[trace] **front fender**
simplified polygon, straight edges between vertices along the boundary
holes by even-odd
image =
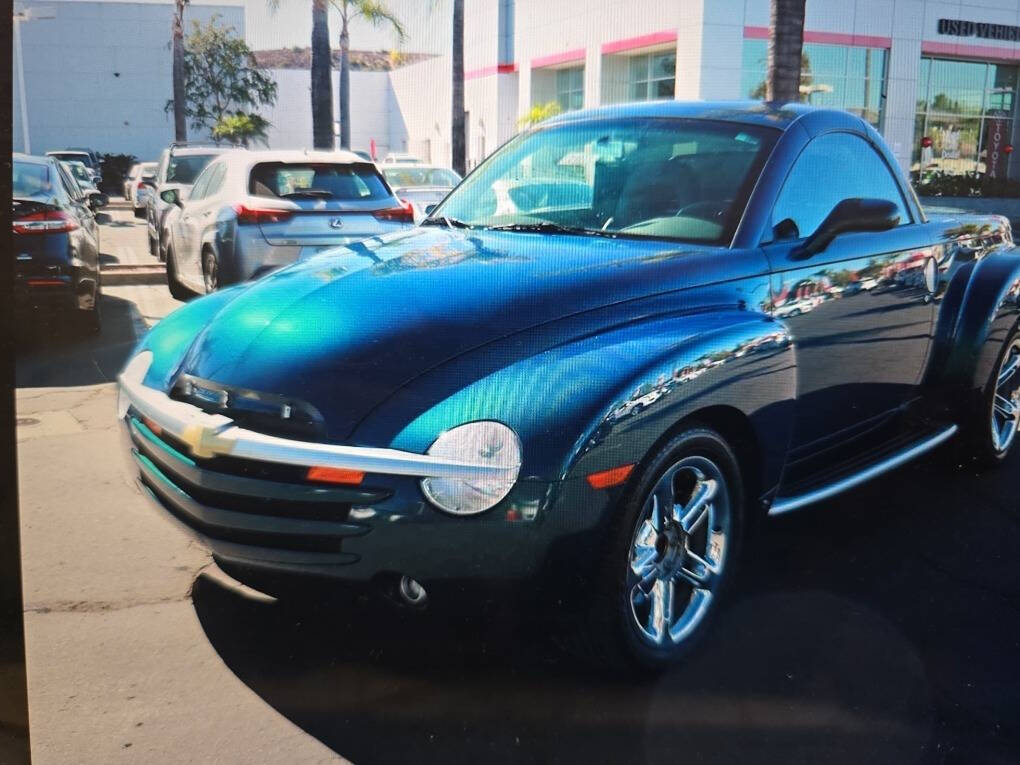
[[[480,419],[497,419],[515,428],[525,449],[521,477],[550,481],[563,480],[638,461],[680,420],[707,407],[727,407],[746,417],[763,449],[763,487],[776,484],[789,440],[797,379],[791,338],[782,325],[763,315],[741,310],[720,310],[654,317],[591,333],[524,356],[499,342],[457,360],[437,375],[426,375],[385,403],[356,430],[355,440],[418,452],[426,451],[438,434],[456,425]],[[434,397],[434,380],[459,376],[459,367],[494,370],[446,397]],[[395,433],[386,433],[394,421],[408,423]],[[519,359],[509,364],[499,364],[500,357]],[[423,401],[439,401],[422,412]]]
[[[946,397],[956,411],[979,400],[996,362],[1003,343],[1020,316],[1020,247],[1003,247],[960,266],[950,280],[941,305],[935,335],[934,351],[927,381],[931,389]]]

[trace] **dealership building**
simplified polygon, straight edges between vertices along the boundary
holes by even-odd
[[[519,132],[532,108],[555,102],[562,111],[652,99],[706,100],[760,98],[764,91],[770,0],[465,0],[465,102],[469,167]],[[808,0],[801,90],[805,101],[852,111],[877,126],[904,168],[955,173],[973,172],[1020,178],[1020,159],[1011,162],[1011,149],[1018,141],[1016,111],[1020,69],[1020,0]],[[15,65],[15,148],[26,126],[36,151],[72,144],[151,157],[172,138],[172,121],[163,109],[170,91],[168,37],[171,3],[69,2],[65,0],[26,0],[25,6],[43,5],[54,10],[50,19],[21,23],[26,98],[19,99],[18,71]],[[386,71],[352,71],[352,148],[410,152],[434,163],[450,163],[450,56],[446,53]],[[278,104],[263,114],[271,121],[270,145],[285,149],[311,143],[310,76],[306,68],[272,70],[279,85]],[[192,20],[218,14],[244,34],[244,8],[228,1],[218,6],[189,5]],[[448,12],[450,3],[439,3],[436,12]]]
[[[770,0],[557,0],[466,0],[466,102],[470,165],[512,136],[531,107],[554,101],[564,110],[651,99],[706,100],[760,98],[764,92]],[[1020,140],[1015,113],[1020,72],[1020,0],[967,0],[961,3],[927,0],[807,0],[801,94],[810,103],[850,110],[877,126],[904,168],[1020,176],[1020,160],[1010,163],[1010,149]],[[422,62],[391,74],[408,134],[407,149],[442,162],[448,161],[447,59]],[[437,83],[436,93],[421,88],[422,81]]]

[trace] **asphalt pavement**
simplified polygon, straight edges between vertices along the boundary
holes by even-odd
[[[105,289],[103,334],[86,342],[42,326],[22,328],[18,358],[19,473],[32,748],[35,763],[202,762],[407,762],[1010,763],[1020,762],[1020,451],[1000,470],[983,473],[938,454],[828,503],[768,522],[750,549],[733,596],[706,644],[689,661],[657,679],[622,678],[570,660],[555,637],[559,614],[523,610],[507,595],[484,604],[454,603],[416,615],[377,604],[283,604],[239,586],[216,569],[207,555],[145,503],[126,474],[114,422],[114,378],[141,331],[179,305],[160,284],[123,284]],[[104,253],[122,263],[146,263],[145,230],[126,210],[113,209],[103,229]]]

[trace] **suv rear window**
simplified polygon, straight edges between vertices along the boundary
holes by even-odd
[[[50,196],[53,192],[53,188],[49,168],[46,164],[31,162],[22,162],[14,161],[13,166],[13,197]]]
[[[171,155],[166,174],[166,183],[193,184],[199,174],[211,160],[215,158],[216,154],[197,154],[193,155]]]
[[[249,193],[256,196],[275,198],[302,197],[319,197],[350,201],[387,199],[391,194],[373,164],[265,162],[255,165],[250,174]]]

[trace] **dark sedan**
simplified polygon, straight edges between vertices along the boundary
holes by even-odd
[[[136,473],[156,503],[210,548],[223,570],[258,587],[285,594],[284,581],[378,584],[409,604],[463,596],[450,584],[508,582],[520,592],[546,596],[576,629],[577,645],[604,660],[659,668],[689,653],[704,636],[732,581],[746,539],[768,517],[815,505],[952,441],[966,458],[990,467],[1002,463],[1015,441],[1020,414],[1020,258],[1007,220],[994,216],[928,219],[878,132],[850,113],[793,105],[659,103],[576,112],[549,120],[511,140],[465,179],[420,227],[318,254],[253,283],[199,299],[155,326],[120,375],[120,413]]]
[[[74,326],[97,333],[100,327],[99,231],[93,208],[101,206],[103,195],[85,195],[57,158],[14,154],[13,159],[13,240],[15,264],[15,306],[24,319],[31,313],[74,318]]]

